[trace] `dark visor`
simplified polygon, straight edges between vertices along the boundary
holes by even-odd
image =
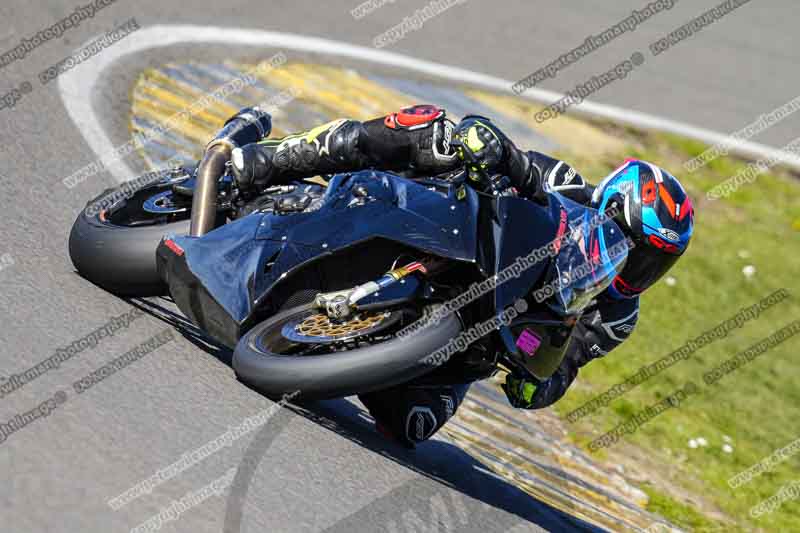
[[[625,266],[619,276],[632,293],[638,293],[650,287],[671,268],[680,256],[667,253],[650,246],[639,244],[628,252],[628,259]]]

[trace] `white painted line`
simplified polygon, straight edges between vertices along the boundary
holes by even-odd
[[[236,46],[270,47],[344,57],[397,67],[456,82],[469,84],[513,95],[511,81],[461,68],[419,59],[392,52],[321,38],[288,33],[195,25],[156,25],[143,28],[58,78],[60,94],[68,113],[97,157],[102,158],[114,152],[115,147],[101,125],[91,104],[93,92],[105,71],[122,57],[152,49],[180,44],[223,44],[227,47]],[[743,140],[730,143],[729,135],[671,120],[614,106],[585,101],[574,109],[579,112],[605,118],[639,127],[670,132],[694,138],[711,145],[725,141],[731,145],[731,151],[760,158],[777,158],[780,162],[800,169],[800,156],[758,143]],[[560,93],[532,87],[521,96],[539,102],[550,103],[564,97]],[[123,160],[108,165],[109,170],[118,182],[134,178],[133,170]]]

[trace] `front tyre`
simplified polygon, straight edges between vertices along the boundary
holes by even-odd
[[[434,370],[435,366],[423,360],[459,334],[462,328],[459,318],[452,313],[437,323],[432,323],[412,334],[401,338],[393,334],[401,328],[395,312],[377,312],[358,316],[355,323],[331,324],[309,304],[278,314],[255,326],[239,340],[233,355],[233,367],[240,380],[273,398],[298,393],[304,398],[320,399],[342,397],[386,388],[415,378]],[[310,343],[315,334],[322,341],[317,344]]]

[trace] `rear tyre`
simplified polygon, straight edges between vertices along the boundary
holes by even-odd
[[[191,213],[191,198],[173,194],[171,182],[160,181],[135,192],[130,198],[125,198],[121,192],[124,186],[107,190],[86,205],[74,222],[69,239],[69,254],[75,268],[80,275],[95,284],[111,292],[125,296],[146,296],[166,294],[167,288],[157,273],[155,252],[158,244],[165,235],[172,234],[182,235],[188,233]],[[102,203],[105,198],[117,198],[122,198],[107,208]],[[166,181],[170,176],[166,170],[163,177]]]

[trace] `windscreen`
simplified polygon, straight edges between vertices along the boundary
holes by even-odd
[[[619,271],[623,268],[632,243],[627,239],[614,221],[601,215],[597,210],[578,204],[561,195],[554,194],[555,199],[560,202],[566,211],[569,228],[562,238],[554,243],[558,250],[552,264],[547,283],[542,290],[548,296],[551,307],[561,315],[570,315],[578,313],[607,288]]]

